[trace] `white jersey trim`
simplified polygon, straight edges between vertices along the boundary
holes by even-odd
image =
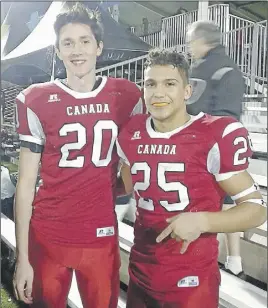
[[[108,79],[107,76],[97,76],[96,80],[97,79],[102,79],[101,83],[95,90],[88,92],[77,92],[69,88],[65,85],[58,79],[55,79],[54,81],[55,85],[56,85],[66,92],[72,96],[77,99],[82,99],[96,97],[103,89],[106,84]]]
[[[143,114],[143,103],[142,98],[140,98],[136,105],[134,107],[132,111],[130,116],[133,116],[137,114]]]
[[[40,144],[44,144],[45,142],[45,135],[40,121],[37,115],[29,108],[27,108],[27,117],[28,121],[29,129],[33,137],[38,138],[42,143]]]
[[[223,132],[222,137],[223,138],[234,131],[240,128],[243,128],[244,127],[242,123],[240,122],[235,122],[233,123],[232,123],[226,126],[226,127]]]
[[[217,182],[226,180],[232,177],[233,176],[245,171],[247,171],[245,170],[247,169],[233,172],[224,173],[220,174],[214,174],[215,178]]]
[[[254,192],[259,191],[259,187],[257,183],[254,183],[252,186],[237,194],[232,196],[230,196],[233,201],[235,201],[250,194]]]
[[[219,173],[220,169],[220,158],[221,160],[219,148],[218,142],[217,144],[216,142],[210,150],[207,157],[207,169],[209,173],[214,174],[214,175]]]
[[[26,135],[20,134],[19,137],[21,141],[25,141],[35,143],[40,145],[44,145],[45,141],[46,138],[40,121],[37,115],[29,108],[27,108],[27,117],[28,127],[30,131],[31,135]]]
[[[34,137],[30,135],[23,135],[19,134],[19,137],[20,141],[24,141],[37,144],[39,145],[43,145],[44,143],[44,141],[39,139],[39,138]]]
[[[151,138],[157,138],[168,139],[172,136],[180,132],[191,125],[197,120],[203,117],[205,113],[201,112],[198,115],[194,116],[190,115],[190,120],[182,126],[172,131],[163,133],[159,132],[156,132],[152,127],[151,123],[152,117],[150,116],[146,121],[146,128],[147,132]]]
[[[130,163],[122,149],[117,139],[116,141],[117,153],[120,158],[128,165],[130,166]]]
[[[17,98],[20,102],[25,103],[25,95],[21,92],[17,95],[16,100]]]

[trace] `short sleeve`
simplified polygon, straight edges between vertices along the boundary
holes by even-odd
[[[128,146],[126,136],[127,131],[126,128],[128,124],[126,124],[126,126],[122,128],[121,132],[120,132],[116,141],[116,143],[117,153],[121,161],[122,161],[128,165],[130,165],[130,163],[127,157],[127,152]]]
[[[40,145],[44,145],[45,141],[45,136],[42,125],[38,116],[29,106],[27,100],[27,96],[22,92],[15,98],[15,115],[16,129],[19,136],[20,140]]]
[[[252,146],[248,131],[241,123],[231,118],[227,117],[221,121],[220,125],[216,125],[213,127],[213,131],[215,138],[215,143],[210,150],[208,154],[207,163],[208,169],[211,173],[215,175],[217,182],[228,178],[233,175],[243,171],[247,169],[249,165],[249,161],[253,153],[252,150]]]
[[[121,138],[118,138],[116,142],[117,152],[118,155],[122,161],[128,165],[130,165],[130,163],[128,159],[121,146],[122,143],[122,139],[121,141],[121,145],[119,139]]]
[[[145,105],[143,97],[143,91],[136,85],[134,85],[134,90],[132,92],[134,103],[134,108],[132,109],[131,116],[133,116],[139,114],[144,114],[145,112]]]

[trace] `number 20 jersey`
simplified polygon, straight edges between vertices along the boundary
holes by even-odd
[[[167,225],[166,219],[182,212],[195,212],[206,211],[213,212],[220,211],[225,194],[216,183],[248,168],[248,160],[252,153],[247,131],[241,123],[230,117],[216,117],[201,113],[196,116],[192,116],[188,123],[172,132],[162,133],[157,132],[153,129],[151,119],[148,115],[137,115],[132,118],[120,133],[117,146],[119,155],[130,165],[137,204],[138,213],[134,229],[135,237],[130,259],[130,275],[133,281],[150,291],[161,292],[167,292],[176,291],[178,280],[188,276],[194,276],[212,265],[217,269],[218,243],[215,234],[204,234],[190,245],[185,254],[180,254],[180,243],[170,238],[162,243],[156,244],[156,238]]]
[[[142,107],[141,94],[139,88],[133,83],[123,79],[102,77],[99,87],[89,93],[79,93],[71,90],[58,80],[51,82],[31,86],[18,95],[16,100],[17,130],[20,136],[20,140],[38,144],[43,146],[40,174],[43,182],[36,195],[33,203],[34,209],[31,223],[34,228],[52,242],[64,245],[83,247],[89,244],[99,244],[110,240],[109,235],[116,235],[116,217],[114,212],[116,177],[118,158],[115,147],[115,141],[122,126],[133,113],[140,112]]]

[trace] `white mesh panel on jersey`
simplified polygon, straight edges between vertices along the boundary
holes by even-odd
[[[45,141],[45,135],[41,124],[39,119],[35,113],[29,108],[27,108],[27,114],[28,126],[31,133],[31,135],[19,135],[21,141],[25,141],[35,143],[40,145],[44,145]]]
[[[221,158],[218,143],[215,143],[211,149],[208,154],[207,161],[207,170],[212,174],[215,176],[216,181],[221,181],[226,180],[237,174],[244,171],[245,170],[225,173],[219,174],[220,168],[220,160]]]
[[[243,128],[244,127],[242,123],[240,122],[235,122],[233,123],[232,123],[226,126],[226,127],[223,132],[222,137],[223,138],[234,131],[240,128]]]
[[[220,169],[220,154],[218,142],[217,144],[216,142],[210,150],[207,157],[207,170],[212,174],[218,174]]]
[[[130,164],[127,158],[120,145],[118,141],[119,140],[116,140],[116,144],[118,156],[128,165],[130,165]]]
[[[237,171],[225,173],[219,174],[215,174],[215,177],[216,181],[223,181],[228,179],[232,177],[233,176],[245,171],[246,170],[240,170],[242,171]]]
[[[141,97],[138,102],[134,107],[131,113],[131,116],[133,116],[137,114],[143,114],[143,102]]]

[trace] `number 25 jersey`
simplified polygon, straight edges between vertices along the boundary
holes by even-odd
[[[183,126],[173,131],[165,133],[156,132],[153,128],[151,117],[147,115],[138,115],[133,117],[120,133],[117,146],[119,155],[130,165],[137,204],[138,213],[134,229],[135,237],[130,259],[130,274],[133,280],[147,289],[152,288],[164,293],[163,288],[171,287],[173,277],[184,269],[201,270],[217,262],[218,252],[218,245],[215,234],[204,234],[198,239],[191,243],[185,254],[180,254],[180,244],[171,238],[162,243],[156,244],[156,238],[167,225],[166,219],[182,212],[220,211],[225,194],[216,183],[248,168],[248,160],[252,153],[247,131],[241,123],[230,117],[216,117],[201,113],[191,117],[190,121]],[[189,271],[188,276],[193,275]]]
[[[37,144],[43,146],[40,174],[43,183],[38,190],[33,203],[34,209],[31,224],[50,241],[55,243],[81,247],[94,242],[98,243],[108,241],[109,236],[116,234],[116,217],[114,212],[116,175],[118,163],[118,158],[115,147],[115,141],[122,125],[136,112],[141,112],[142,103],[140,90],[136,85],[128,80],[100,77],[101,81],[99,86],[93,91],[86,93],[78,93],[68,88],[58,80],[51,82],[31,86],[18,95],[16,100],[17,130],[20,136],[20,140]]]

